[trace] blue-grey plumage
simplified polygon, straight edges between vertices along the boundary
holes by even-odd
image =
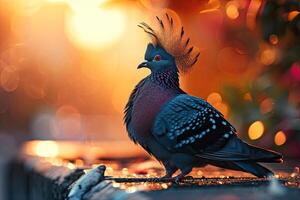
[[[145,61],[138,66],[138,68],[145,67],[151,69],[151,74],[142,80],[136,87],[131,94],[125,109],[125,115],[124,119],[129,136],[134,142],[140,144],[146,151],[152,155],[163,164],[166,170],[166,177],[171,177],[178,169],[182,172],[175,179],[179,180],[189,173],[193,167],[200,167],[209,164],[225,168],[247,172],[259,177],[265,177],[274,173],[256,162],[280,162],[282,157],[280,154],[249,145],[238,138],[235,128],[225,119],[222,114],[207,102],[197,97],[191,96],[185,93],[179,86],[179,70],[186,71],[182,68],[192,65],[197,61],[199,54],[196,54],[194,58],[182,58],[192,52],[193,48],[188,48],[185,44],[186,51],[183,49],[182,55],[171,53],[167,51],[162,40],[151,27],[143,23],[146,32],[150,31],[152,36],[156,39],[156,45],[149,43],[145,55]],[[178,59],[181,59],[181,69],[177,67]],[[171,23],[170,17],[167,15],[168,21]],[[161,29],[167,29],[164,24]],[[160,24],[164,22],[159,19]],[[180,38],[183,35],[181,30]],[[184,62],[182,60],[190,60]]]

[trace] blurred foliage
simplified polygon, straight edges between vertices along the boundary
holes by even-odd
[[[263,144],[268,147],[280,149],[285,152],[289,156],[299,156],[298,150],[300,142],[300,120],[299,116],[300,102],[300,13],[300,2],[297,0],[284,1],[280,0],[268,0],[263,3],[256,18],[256,22],[259,28],[256,30],[246,30],[250,33],[244,34],[244,41],[255,41],[253,43],[245,43],[244,48],[252,50],[254,49],[258,50],[257,46],[261,47],[262,51],[253,53],[260,55],[261,62],[263,63],[262,70],[254,81],[247,81],[240,87],[229,85],[225,86],[223,91],[225,99],[229,103],[231,110],[231,116],[239,127],[240,132],[248,132],[248,127],[255,121],[259,120],[263,122],[265,130],[268,134],[264,134],[260,139],[255,141],[258,144]],[[275,136],[281,130],[285,135],[287,145],[280,146],[276,145]],[[257,34],[257,39],[253,40],[253,31]],[[249,135],[243,135],[244,139],[249,139]],[[232,29],[227,32],[233,33]],[[234,38],[234,35],[229,36]]]

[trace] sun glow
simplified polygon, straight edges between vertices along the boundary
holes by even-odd
[[[84,12],[88,10],[97,10],[100,5],[105,3],[109,1],[110,0],[62,0],[60,1],[65,1],[73,11],[78,13],[80,12]]]
[[[114,8],[103,8],[100,6],[109,0],[93,0],[89,1],[81,0],[68,0],[67,3],[70,8],[70,12],[66,15],[65,22],[65,29],[68,39],[77,46],[85,47],[94,48],[104,47],[118,40],[123,32],[125,27],[125,17],[121,10]]]
[[[67,35],[71,42],[77,45],[87,47],[96,47],[94,48],[106,46],[119,39],[123,31],[125,26],[124,17],[121,11],[117,10],[94,10],[90,12],[76,13],[70,13],[66,18],[66,31]]]
[[[44,141],[36,144],[35,149],[36,155],[40,156],[41,157],[55,157],[57,156],[59,152],[59,148],[57,144],[53,141]]]

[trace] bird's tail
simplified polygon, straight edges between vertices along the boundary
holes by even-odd
[[[244,142],[240,139],[236,137],[232,137],[223,148],[217,151],[207,151],[196,155],[201,158],[213,161],[217,161],[242,162],[253,163],[257,162],[274,163],[282,162],[282,155],[276,152],[270,150],[266,150],[261,148],[250,145]]]
[[[250,145],[244,142],[240,139],[236,137],[232,137],[223,148],[219,150],[214,152],[210,151],[199,154],[197,156],[208,161],[209,163],[220,167],[248,172],[258,177],[266,177],[272,175],[274,173],[256,162],[274,163],[278,162],[282,162],[282,155],[276,152],[264,149]]]
[[[251,153],[250,154],[250,158],[254,161],[258,162],[271,163],[282,163],[282,156],[281,154],[274,151],[270,150],[263,149],[252,145],[246,144]]]
[[[255,162],[251,161],[215,161],[209,160],[211,161],[206,160],[209,164],[223,168],[234,170],[242,171],[245,172],[250,173],[260,178],[274,175],[274,173],[270,170],[263,166]]]
[[[271,176],[275,175],[274,174],[272,171],[257,163],[244,161],[240,161],[236,162],[233,162],[234,165],[242,171],[250,173],[260,178]]]

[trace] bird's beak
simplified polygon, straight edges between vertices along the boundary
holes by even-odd
[[[144,68],[144,67],[148,67],[147,63],[148,65],[148,62],[142,62],[142,63],[138,65],[137,69]]]

